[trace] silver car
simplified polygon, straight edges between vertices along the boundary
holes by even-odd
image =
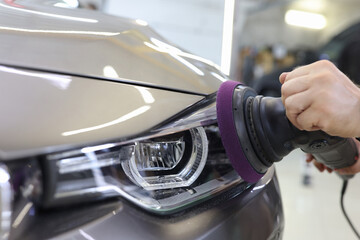
[[[228,79],[215,64],[172,45],[140,21],[125,19],[86,10],[60,8],[47,5],[32,4],[27,1],[0,1],[0,8],[0,189],[0,238],[6,239],[159,239],[281,239],[284,225],[281,197],[274,167],[256,184],[245,183],[234,170],[228,160],[220,139],[216,117],[216,92],[220,84]]]

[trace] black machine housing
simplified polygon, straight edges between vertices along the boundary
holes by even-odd
[[[335,136],[331,136],[322,131],[302,131],[296,128],[287,118],[284,106],[280,98],[266,97],[259,95],[251,88],[240,85],[234,90],[233,101],[234,119],[240,142],[247,159],[255,170],[259,173],[265,173],[268,168],[275,162],[279,161],[293,150],[299,148],[304,152],[312,154],[318,162],[320,162],[332,169],[338,169],[350,166],[354,164],[358,156],[357,146],[352,138],[343,138]],[[348,178],[348,176],[343,176],[343,178]]]

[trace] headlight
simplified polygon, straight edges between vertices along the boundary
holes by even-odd
[[[126,175],[137,185],[147,190],[156,190],[190,186],[199,176],[203,169],[207,158],[208,148],[208,143],[206,134],[203,128],[195,128],[188,131],[157,138],[135,143],[129,147],[125,151],[131,153],[121,160],[121,165]]]
[[[148,135],[122,141],[104,144],[48,155],[43,160],[45,178],[44,183],[44,197],[43,205],[48,207],[79,202],[90,201],[101,198],[117,196],[121,196],[150,211],[166,213],[175,211],[210,198],[232,186],[242,184],[244,190],[247,186],[233,169],[226,155],[222,145],[216,121],[215,99],[211,99],[202,102],[152,131]]]

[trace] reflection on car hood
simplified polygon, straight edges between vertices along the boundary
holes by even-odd
[[[67,9],[45,6],[40,6],[22,1],[0,1],[0,64],[14,67],[15,66],[76,76],[104,79],[111,79],[116,81],[189,92],[199,94],[209,94],[215,92],[225,77],[214,64],[206,60],[185,52],[179,48],[171,46],[161,37],[141,21],[129,20],[92,11],[75,9]]]
[[[1,113],[0,124],[0,159],[5,160],[40,154],[92,144],[102,143],[106,141],[118,141],[138,136],[147,132],[156,126],[204,98],[203,96],[189,94],[106,81],[90,80],[85,78],[39,72],[0,66],[0,109]]]

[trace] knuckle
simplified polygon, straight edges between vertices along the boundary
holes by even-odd
[[[330,90],[325,87],[321,88],[320,90],[320,88],[316,89],[317,90],[312,93],[316,94],[316,101],[315,101],[317,109],[318,110],[321,112],[325,110],[328,112],[330,110],[332,110],[333,106],[328,104],[325,103],[327,103],[333,99],[334,99],[334,95]]]
[[[330,71],[324,70],[322,70],[316,73],[312,76],[311,81],[321,85],[317,87],[326,87],[328,83],[330,83],[332,79],[332,73]]]
[[[331,124],[329,121],[323,119],[319,121],[318,120],[317,126],[322,130],[328,133],[331,133],[332,129]]]
[[[327,105],[321,105],[317,107],[317,112],[318,110],[320,114],[321,112],[321,116],[325,117],[329,117],[331,116],[333,112],[333,108],[331,106]]]
[[[293,97],[289,97],[285,99],[285,109],[287,112],[297,114],[303,111],[303,110],[300,104],[299,104],[295,101]]]
[[[331,99],[335,96],[332,95],[334,94],[332,93],[326,89],[323,89],[321,92],[321,96],[326,99]]]
[[[285,108],[288,108],[286,109],[290,108],[289,109],[292,108],[292,98],[289,98],[289,97],[285,99]]]
[[[307,125],[303,125],[303,129],[307,131],[311,131],[312,129],[312,125],[308,124]]]
[[[322,60],[318,61],[315,63],[317,66],[318,67],[329,69],[333,69],[334,65],[331,61],[327,60]]]

